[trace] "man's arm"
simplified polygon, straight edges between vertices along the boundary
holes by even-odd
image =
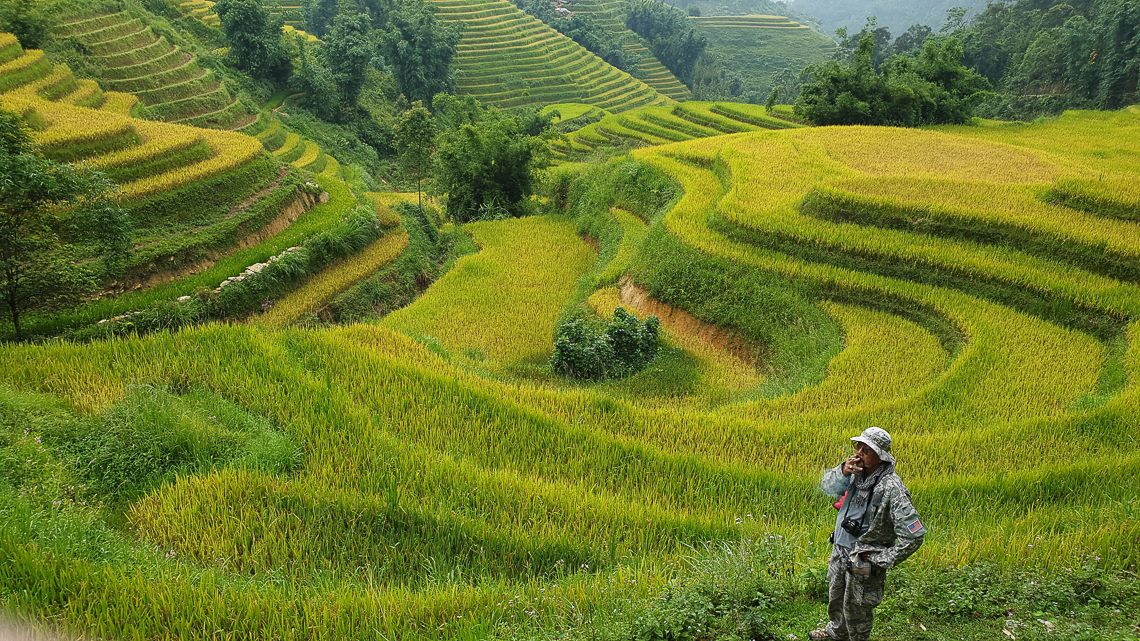
[[[889,496],[889,503],[890,515],[896,540],[895,545],[879,552],[871,554],[869,559],[875,566],[890,568],[900,563],[918,550],[927,531],[920,519],[907,490],[899,488]]]
[[[830,469],[825,472],[821,482],[821,488],[824,493],[831,496],[838,496],[849,490],[852,479],[852,476],[844,473],[844,463]]]

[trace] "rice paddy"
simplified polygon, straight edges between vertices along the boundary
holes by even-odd
[[[755,106],[690,102],[615,111],[556,147],[569,159],[602,145],[641,146],[612,167],[630,189],[606,203],[567,202],[567,212],[464,226],[478,246],[412,304],[375,323],[316,330],[289,326],[395,257],[410,237],[397,227],[360,253],[315,276],[252,321],[84,344],[63,342],[0,346],[0,555],[0,604],[36,626],[93,637],[344,638],[468,638],[573,628],[626,602],[653,598],[700,547],[775,535],[794,541],[794,573],[818,567],[835,514],[815,487],[822,470],[846,455],[849,436],[872,424],[891,431],[900,469],[931,533],[909,565],[938,570],[978,561],[1057,573],[1085,565],[1123,571],[1140,561],[1136,440],[1140,435],[1140,292],[1137,288],[1140,113],[1070,113],[1052,123],[925,130],[798,127]],[[336,161],[269,118],[256,120],[257,137],[131,119],[120,93],[98,93],[0,36],[0,102],[45,126],[34,134],[50,152],[123,174],[140,213],[166,211],[153,203],[169,188],[192,189],[218,176],[282,175],[285,163],[326,172],[312,179],[330,196],[276,235],[225,257],[200,274],[124,297],[113,306],[75,311],[92,318],[212,286],[342,220],[359,204],[349,187],[327,173]],[[661,314],[677,301],[749,295],[751,273],[798,285],[839,333],[820,373],[792,388],[768,345],[742,355],[702,328],[710,305],[693,304],[667,321],[663,357],[630,380],[592,384],[560,380],[544,370],[558,318],[569,310],[607,316],[620,304],[638,312],[628,288],[650,291]],[[181,404],[172,431],[184,453],[214,452],[210,467],[163,468],[137,496],[114,495],[68,448],[67,433],[106,434],[120,428],[142,389],[178,398],[218,397],[208,413]],[[685,258],[723,266],[720,281],[663,283],[651,267],[670,246]],[[577,215],[590,204],[609,222],[612,237],[584,239]],[[250,439],[235,435],[235,421],[268,426],[259,451],[222,457]],[[629,193],[657,174],[668,178],[649,185],[646,207]],[[380,205],[412,197],[389,193]],[[560,172],[592,171],[569,162]]]
[[[668,99],[649,85],[611,66],[570,39],[518,9],[508,0],[433,0],[439,20],[464,24],[456,61],[459,71],[458,92],[500,107],[512,107],[531,104],[584,103],[615,112],[651,104],[664,104]]]
[[[127,10],[118,13],[71,15],[56,28],[56,36],[72,38],[88,49],[97,64],[105,68],[104,82],[107,89],[136,96],[155,118],[169,122],[222,129],[241,121],[247,115],[243,107],[228,92],[210,70],[200,68],[194,57],[168,42],[165,37],[155,34],[148,25]],[[197,0],[202,6],[196,12],[213,3]],[[216,21],[217,15],[209,14]]]

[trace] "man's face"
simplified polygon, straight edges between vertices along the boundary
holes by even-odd
[[[855,442],[855,455],[861,462],[861,467],[865,469],[876,469],[881,463],[881,459],[873,449],[864,443],[860,442]]]

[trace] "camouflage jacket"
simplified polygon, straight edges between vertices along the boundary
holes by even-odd
[[[857,540],[853,553],[871,552],[869,559],[874,566],[885,568],[893,567],[907,558],[919,548],[927,531],[921,522],[906,486],[895,472],[893,464],[883,463],[892,467],[884,471],[874,488],[867,520],[870,528]],[[841,464],[825,472],[821,485],[826,494],[837,496],[853,488],[854,475],[844,476]]]

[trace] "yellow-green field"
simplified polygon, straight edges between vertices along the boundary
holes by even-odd
[[[658,142],[604,167],[563,168],[587,181],[618,180],[611,202],[567,201],[567,213],[466,225],[480,252],[463,257],[415,302],[375,323],[317,330],[286,326],[391,259],[408,237],[394,230],[360,255],[314,278],[253,325],[219,325],[91,344],[4,345],[0,351],[0,449],[8,464],[0,491],[0,603],[24,619],[95,637],[180,638],[464,638],[570,628],[652,597],[705,547],[770,536],[792,541],[795,573],[821,565],[835,513],[816,487],[821,471],[846,456],[850,436],[873,424],[891,431],[902,474],[931,533],[909,566],[940,571],[974,562],[1059,573],[1084,566],[1126,571],[1140,561],[1140,448],[1140,213],[1140,113],[1070,113],[1053,122],[1003,127],[958,127],[924,131],[853,127],[783,129],[759,107],[690,103],[632,112],[595,129]],[[772,345],[754,345],[755,364],[697,333],[686,316],[665,325],[667,355],[627,383],[569,383],[541,371],[552,348],[556,322],[572,300],[608,317],[621,302],[618,284],[643,286],[662,304],[753,296],[758,273],[796,288],[840,335],[818,377],[784,389]],[[81,465],[57,450],[61,432],[114,433],[146,394],[165,400],[182,451],[237,450],[247,442],[234,426],[246,413],[269,425],[262,454],[181,472],[112,507],[78,476]],[[114,113],[94,112],[86,129],[68,118],[77,108],[5,93],[4,101],[41,114],[54,130],[75,141],[116,139],[134,131],[156,153],[174,153],[197,139],[158,138]],[[661,253],[722,270],[714,283],[660,274]],[[280,158],[320,158],[302,142],[267,129]],[[587,209],[609,222],[613,237],[582,238]],[[670,381],[667,365],[696,381],[670,396],[646,388]],[[634,189],[658,173],[667,175],[675,191],[653,182],[644,207]],[[291,465],[268,464],[285,441],[301,452]],[[109,167],[134,158],[131,145],[101,152]],[[216,165],[230,136],[203,138]],[[210,411],[187,410],[192,399],[215,398]],[[704,320],[711,306],[695,303],[685,312]],[[778,322],[795,329],[810,320],[789,315]],[[334,199],[349,189],[323,176]]]
[[[576,281],[589,267],[594,257],[589,247],[575,236],[573,223],[545,218],[527,218],[508,222],[470,224],[465,227],[481,249],[480,253],[462,258],[427,294],[412,305],[387,316],[383,325],[424,339],[438,341],[446,350],[504,362],[546,357],[553,346],[554,320],[572,292]]]

